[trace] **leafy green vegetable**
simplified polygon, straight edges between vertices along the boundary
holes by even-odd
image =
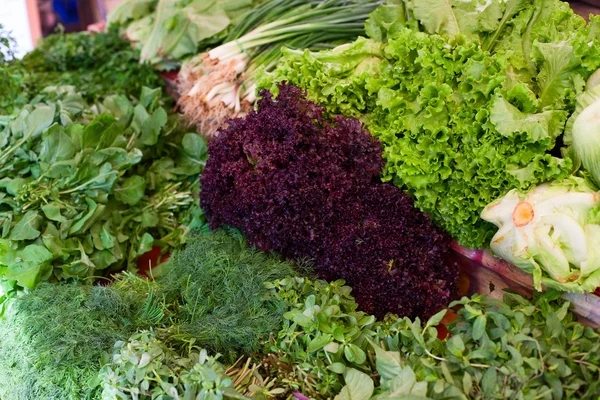
[[[182,243],[186,229],[183,224],[192,223],[193,214],[178,220],[176,216],[190,209],[196,202],[198,187],[197,177],[204,165],[207,149],[199,136],[181,130],[177,116],[169,116],[160,105],[161,90],[143,88],[138,104],[130,102],[125,96],[108,96],[103,103],[91,109],[71,89],[50,89],[38,96],[39,102],[27,105],[9,119],[7,125],[0,127],[0,234],[0,277],[17,281],[19,286],[31,288],[40,281],[103,275],[125,268],[133,269],[137,257],[158,245],[165,251]],[[93,110],[103,112],[98,116]]]
[[[104,352],[110,351],[115,342],[128,337],[138,329],[149,328],[160,321],[160,316],[149,318],[157,306],[147,306],[154,286],[138,278],[123,276],[109,287],[85,285],[78,283],[41,284],[33,290],[20,296],[12,302],[0,326],[0,397],[4,399],[54,399],[75,400],[99,398],[99,389],[92,384],[100,368],[99,362]]]
[[[285,311],[283,327],[279,331],[272,334],[265,350],[270,353],[268,358],[273,374],[279,376],[284,388],[289,391],[299,391],[313,398],[326,398],[342,390],[344,379],[357,380],[356,386],[361,386],[362,376],[352,370],[368,372],[375,369],[368,354],[370,347],[368,339],[374,336],[376,321],[375,317],[356,310],[358,306],[350,294],[351,288],[345,285],[343,280],[328,283],[320,280],[314,281],[305,278],[291,277],[267,283],[272,297],[283,302]]]
[[[14,112],[14,107],[19,107],[26,103],[22,88],[25,77],[23,72],[20,68],[19,61],[14,59],[14,51],[16,44],[9,32],[4,31],[2,24],[0,24],[0,116]]]
[[[332,112],[362,118],[372,134],[382,141],[387,162],[383,178],[407,190],[415,199],[415,204],[467,247],[485,247],[495,230],[478,216],[485,206],[511,189],[526,190],[539,183],[566,177],[573,167],[571,160],[554,157],[555,140],[562,134],[567,117],[574,107],[576,95],[582,91],[586,80],[600,65],[600,43],[596,28],[598,21],[593,17],[589,26],[564,3],[554,0],[526,1],[408,1],[390,1],[372,13],[365,27],[373,39],[361,39],[333,50],[315,53],[288,51],[273,75],[265,77],[261,85],[274,89],[273,81],[287,81],[308,90],[309,97],[318,101]]]
[[[158,339],[153,331],[144,331],[134,334],[127,342],[119,341],[115,343],[111,359],[103,366],[98,379],[103,389],[101,398],[105,400],[134,398],[141,399],[174,398],[194,399],[199,398],[215,399],[230,398],[244,399],[244,397],[234,389],[232,379],[225,375],[225,369],[217,360],[219,356],[209,356],[206,350],[195,347],[190,348],[185,356],[180,356]]]
[[[256,100],[256,78],[266,71],[274,69],[282,54],[282,47],[287,46],[295,48],[326,48],[335,43],[356,38],[364,32],[363,23],[368,14],[376,8],[379,3],[360,0],[331,0],[317,1],[291,0],[270,0],[258,6],[248,13],[244,21],[235,27],[220,46],[198,55],[183,64],[178,77],[179,104],[188,121],[197,125],[200,132],[209,138],[218,135],[218,128],[224,124],[226,120],[244,115],[251,110]]]
[[[47,86],[58,86],[71,85],[89,102],[101,101],[107,96],[120,94],[131,98],[138,97],[143,86],[155,88],[164,86],[164,80],[147,64],[139,63],[139,51],[132,49],[129,43],[121,38],[117,28],[113,28],[104,33],[83,32],[66,34],[59,32],[44,38],[36,49],[26,55],[20,63],[17,70],[24,75],[24,91],[31,100]]]
[[[515,294],[504,294],[504,302],[477,295],[451,304],[461,307],[458,318],[449,327],[450,338],[439,339],[436,327],[446,312],[442,311],[422,326],[419,320],[396,320],[391,326],[395,333],[379,342],[369,340],[375,352],[375,361],[380,380],[374,391],[374,399],[397,398],[424,399],[487,399],[496,398],[593,399],[600,394],[598,379],[600,375],[600,336],[598,332],[575,321],[574,315],[569,312],[569,303],[560,301],[560,293],[551,291],[537,296],[532,301]],[[346,384],[337,399],[366,398],[374,382],[368,374],[353,369],[351,374],[345,374]],[[386,331],[380,328],[379,335]]]
[[[209,235],[199,235],[190,239],[186,247],[173,255],[164,267],[165,273],[157,280],[162,289],[161,293],[169,304],[178,304],[178,319],[172,331],[176,338],[183,341],[193,340],[199,345],[213,352],[223,353],[226,361],[233,361],[241,354],[249,354],[259,349],[260,338],[266,337],[281,326],[283,313],[277,300],[267,300],[263,282],[296,275],[291,264],[274,255],[267,255],[249,247],[239,233],[232,232],[233,237],[223,231],[215,231]]]
[[[108,17],[109,26],[118,26],[122,32],[126,32],[128,37],[141,51],[141,60],[149,63],[159,69],[175,69],[182,60],[203,50],[208,46],[223,39],[231,26],[241,22],[243,16],[262,0],[193,0],[189,1],[175,0],[128,0],[121,3]]]

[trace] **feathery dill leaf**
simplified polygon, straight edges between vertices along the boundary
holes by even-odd
[[[235,231],[218,230],[209,235],[200,234],[190,240],[185,249],[176,252],[165,267],[165,275],[161,276],[158,283],[168,304],[179,304],[179,323],[171,329],[176,340],[186,341],[193,338],[196,344],[211,351],[223,354],[226,361],[234,361],[241,353],[248,354],[260,348],[259,339],[281,328],[283,309],[278,299],[268,299],[264,283],[285,277],[297,275],[291,263],[282,260],[279,256],[263,253],[249,246],[241,234]]]
[[[144,307],[154,291],[154,283],[140,281],[137,285],[130,284],[133,279],[125,277],[125,281],[108,287],[85,285],[75,283],[41,284],[29,293],[25,293],[13,302],[0,326],[0,399],[36,400],[40,399],[75,400],[96,398],[99,393],[97,388],[90,387],[89,382],[98,374],[102,354],[111,350],[115,342],[128,337],[137,330],[149,327],[157,318],[149,318],[144,312]]]

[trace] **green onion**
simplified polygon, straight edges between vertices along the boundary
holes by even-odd
[[[256,90],[255,79],[259,72],[272,70],[281,56],[283,47],[299,49],[321,47],[340,42],[347,42],[364,33],[364,20],[382,1],[352,0],[326,0],[322,1],[288,0],[272,0],[264,3],[249,13],[242,23],[232,29],[224,44],[197,56],[183,65],[180,76],[179,89],[181,96],[179,105],[189,121],[198,125],[202,134],[209,137],[216,136],[218,128],[226,119],[242,115],[251,109],[256,100]]]

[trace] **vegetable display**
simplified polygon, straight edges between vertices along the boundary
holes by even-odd
[[[252,10],[245,18],[244,22],[234,27],[221,45],[195,57],[184,64],[179,75],[178,91],[181,96],[178,102],[187,120],[191,123],[196,124],[202,134],[210,138],[218,134],[218,129],[227,119],[245,115],[254,105],[256,98],[256,78],[261,72],[272,70],[281,56],[281,46],[289,46],[299,48],[323,47],[330,43],[353,39],[364,33],[364,21],[370,12],[378,6],[379,1],[345,0],[306,1],[302,0],[270,0]]]
[[[598,312],[600,279],[600,183],[598,118],[600,107],[600,17],[580,18],[558,0],[125,0],[111,13],[105,32],[64,34],[61,27],[20,60],[13,56],[14,41],[0,25],[0,400],[224,400],[381,400],[600,399],[600,336]]]
[[[478,2],[394,2],[380,9],[372,15],[365,26],[372,39],[361,39],[333,50],[315,53],[288,50],[273,75],[264,79],[262,86],[273,87],[270,82],[284,80],[308,90],[309,98],[319,101],[330,111],[364,119],[368,130],[382,141],[386,163],[383,178],[408,191],[415,199],[415,205],[428,214],[464,246],[478,248],[487,246],[495,230],[478,216],[484,207],[511,189],[526,190],[537,184],[566,177],[573,167],[571,159],[556,157],[553,152],[557,137],[562,134],[567,116],[574,106],[575,95],[581,92],[585,81],[600,65],[599,43],[595,32],[596,18],[587,26],[582,18],[574,15],[566,3],[555,1],[525,2],[490,2],[489,7],[477,6]]]
[[[600,204],[600,193],[589,187],[582,178],[572,177],[566,180],[541,185],[524,194],[513,190],[500,199],[487,206],[482,213],[482,218],[497,225],[499,229],[491,241],[491,248],[495,254],[533,274],[536,289],[541,290],[542,283],[548,286],[571,292],[594,291],[600,284],[600,227],[597,215]]]
[[[326,118],[321,107],[305,99],[297,87],[279,85],[279,96],[275,102],[267,91],[262,92],[257,111],[249,113],[247,117],[233,120],[209,145],[209,158],[201,179],[201,205],[214,229],[225,224],[240,228],[253,244],[266,251],[277,251],[290,258],[309,258],[314,260],[316,274],[327,279],[344,278],[353,288],[362,310],[381,316],[388,312],[411,316],[431,315],[456,295],[457,266],[444,258],[448,255],[450,238],[434,227],[428,217],[414,209],[411,200],[396,187],[376,182],[383,164],[379,142],[363,129],[360,121],[342,117]]]
[[[22,287],[31,288],[43,280],[58,280],[76,277],[82,278],[108,274],[126,267],[135,268],[134,260],[157,245],[167,248],[177,246],[182,242],[186,228],[184,212],[194,204],[194,188],[197,184],[196,177],[204,165],[206,147],[199,135],[181,130],[177,117],[169,117],[160,104],[161,91],[144,88],[136,105],[123,96],[109,96],[96,109],[101,112],[98,116],[83,102],[80,96],[67,89],[50,89],[45,94],[46,99],[26,106],[7,120],[7,124],[0,128],[0,193],[1,203],[0,275],[3,279],[14,280]],[[181,221],[176,220],[175,214],[181,214]]]

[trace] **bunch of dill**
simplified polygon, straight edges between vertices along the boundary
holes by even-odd
[[[284,310],[279,300],[270,298],[263,283],[297,275],[291,263],[282,260],[279,256],[263,253],[249,246],[243,237],[236,231],[218,230],[209,235],[200,234],[189,240],[186,248],[174,254],[165,267],[165,274],[158,279],[159,291],[167,304],[178,306],[176,312],[178,321],[170,328],[171,337],[182,342],[191,340],[210,351],[223,354],[225,361],[233,361],[241,354],[249,354],[260,349],[260,339],[281,328]]]
[[[100,368],[100,361],[104,352],[109,352],[117,341],[128,337],[139,329],[147,328],[159,322],[163,315],[153,293],[153,285],[132,276],[125,276],[110,286],[94,286],[77,283],[41,284],[32,291],[21,296],[12,303],[7,312],[5,320],[0,325],[0,399],[37,399],[76,400],[97,398],[99,391],[93,383]]]

